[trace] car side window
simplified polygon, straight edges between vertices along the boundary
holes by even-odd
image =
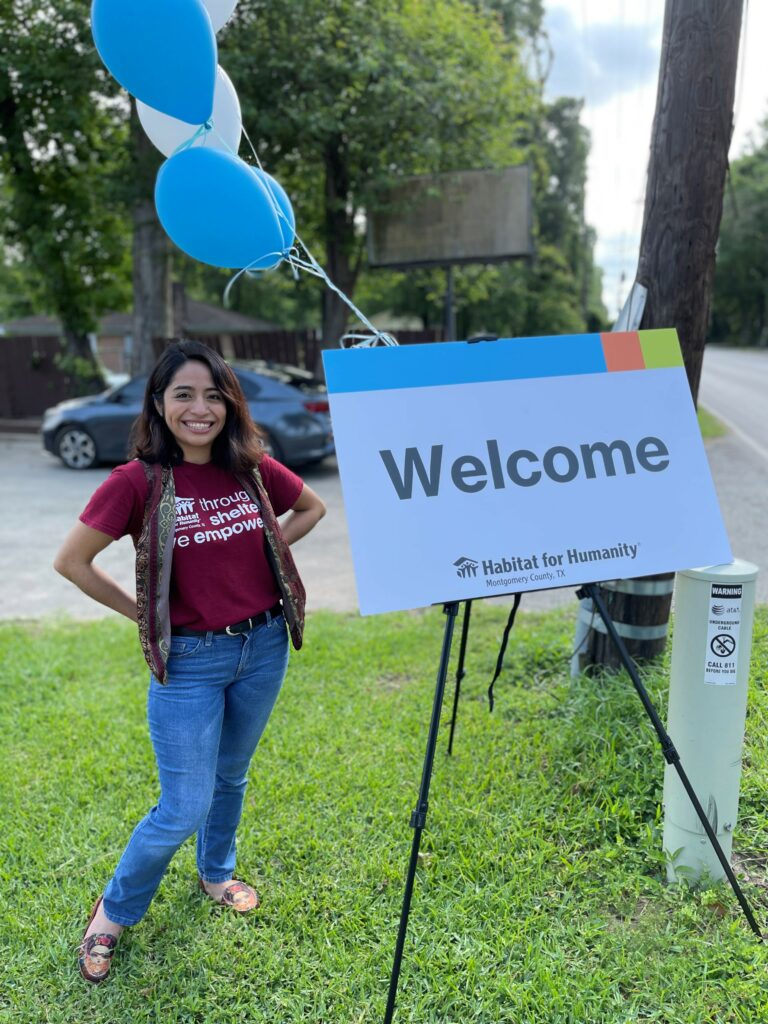
[[[143,399],[146,386],[146,378],[134,378],[113,394],[112,400],[122,405],[141,403]]]
[[[259,398],[262,391],[261,387],[255,380],[237,375],[247,402],[248,401],[253,401]]]

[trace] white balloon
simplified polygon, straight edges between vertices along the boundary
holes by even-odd
[[[212,130],[200,134],[191,145],[203,146],[237,154],[242,130],[241,110],[237,94],[226,72],[219,65],[216,76],[213,109],[211,120]],[[166,156],[173,154],[177,148],[194,136],[197,127],[158,111],[137,100],[136,105],[140,122],[151,142]]]
[[[225,25],[231,16],[237,4],[237,0],[203,0],[204,5],[208,11],[214,31],[216,32]]]

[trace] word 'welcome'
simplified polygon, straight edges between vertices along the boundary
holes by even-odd
[[[467,493],[476,493],[484,489],[490,480],[496,490],[504,489],[509,481],[520,488],[536,486],[544,476],[556,483],[567,484],[581,475],[587,479],[617,476],[617,463],[626,475],[636,474],[638,468],[651,473],[663,472],[669,465],[669,452],[663,441],[657,437],[647,436],[638,441],[633,450],[625,440],[580,444],[578,452],[564,445],[557,445],[547,449],[541,457],[529,449],[513,450],[503,464],[497,440],[486,440],[487,464],[480,457],[470,454],[461,455],[451,463],[450,480],[458,490]],[[436,497],[439,493],[442,478],[443,444],[431,445],[428,468],[418,447],[406,447],[399,466],[391,449],[380,449],[379,453],[399,500],[410,500],[413,496],[414,472],[426,497]]]

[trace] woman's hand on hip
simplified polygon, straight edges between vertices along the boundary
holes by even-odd
[[[326,513],[326,507],[323,501],[311,488],[304,484],[297,500],[292,507],[291,512],[281,525],[281,529],[284,539],[290,545],[308,534]]]
[[[113,538],[78,521],[65,539],[53,563],[55,570],[72,582],[84,593],[103,605],[126,616],[133,621],[137,622],[137,608],[135,598],[130,595],[109,575],[93,564],[94,558],[112,542]]]

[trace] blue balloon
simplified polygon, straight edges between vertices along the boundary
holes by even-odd
[[[93,38],[100,57],[113,77],[130,93],[154,109],[193,125],[205,123],[212,115],[217,59],[216,40],[209,15],[202,0],[93,0],[91,13]]]
[[[265,186],[277,205],[282,216],[278,215],[285,250],[290,249],[295,241],[295,215],[289,197],[278,181],[260,168],[254,167],[253,171]]]
[[[278,264],[288,250],[271,197],[262,182],[240,158],[218,150],[201,147],[187,149],[172,156],[160,167],[155,188],[155,203],[160,221],[167,234],[178,247],[197,260],[218,267],[235,268],[270,269]]]

